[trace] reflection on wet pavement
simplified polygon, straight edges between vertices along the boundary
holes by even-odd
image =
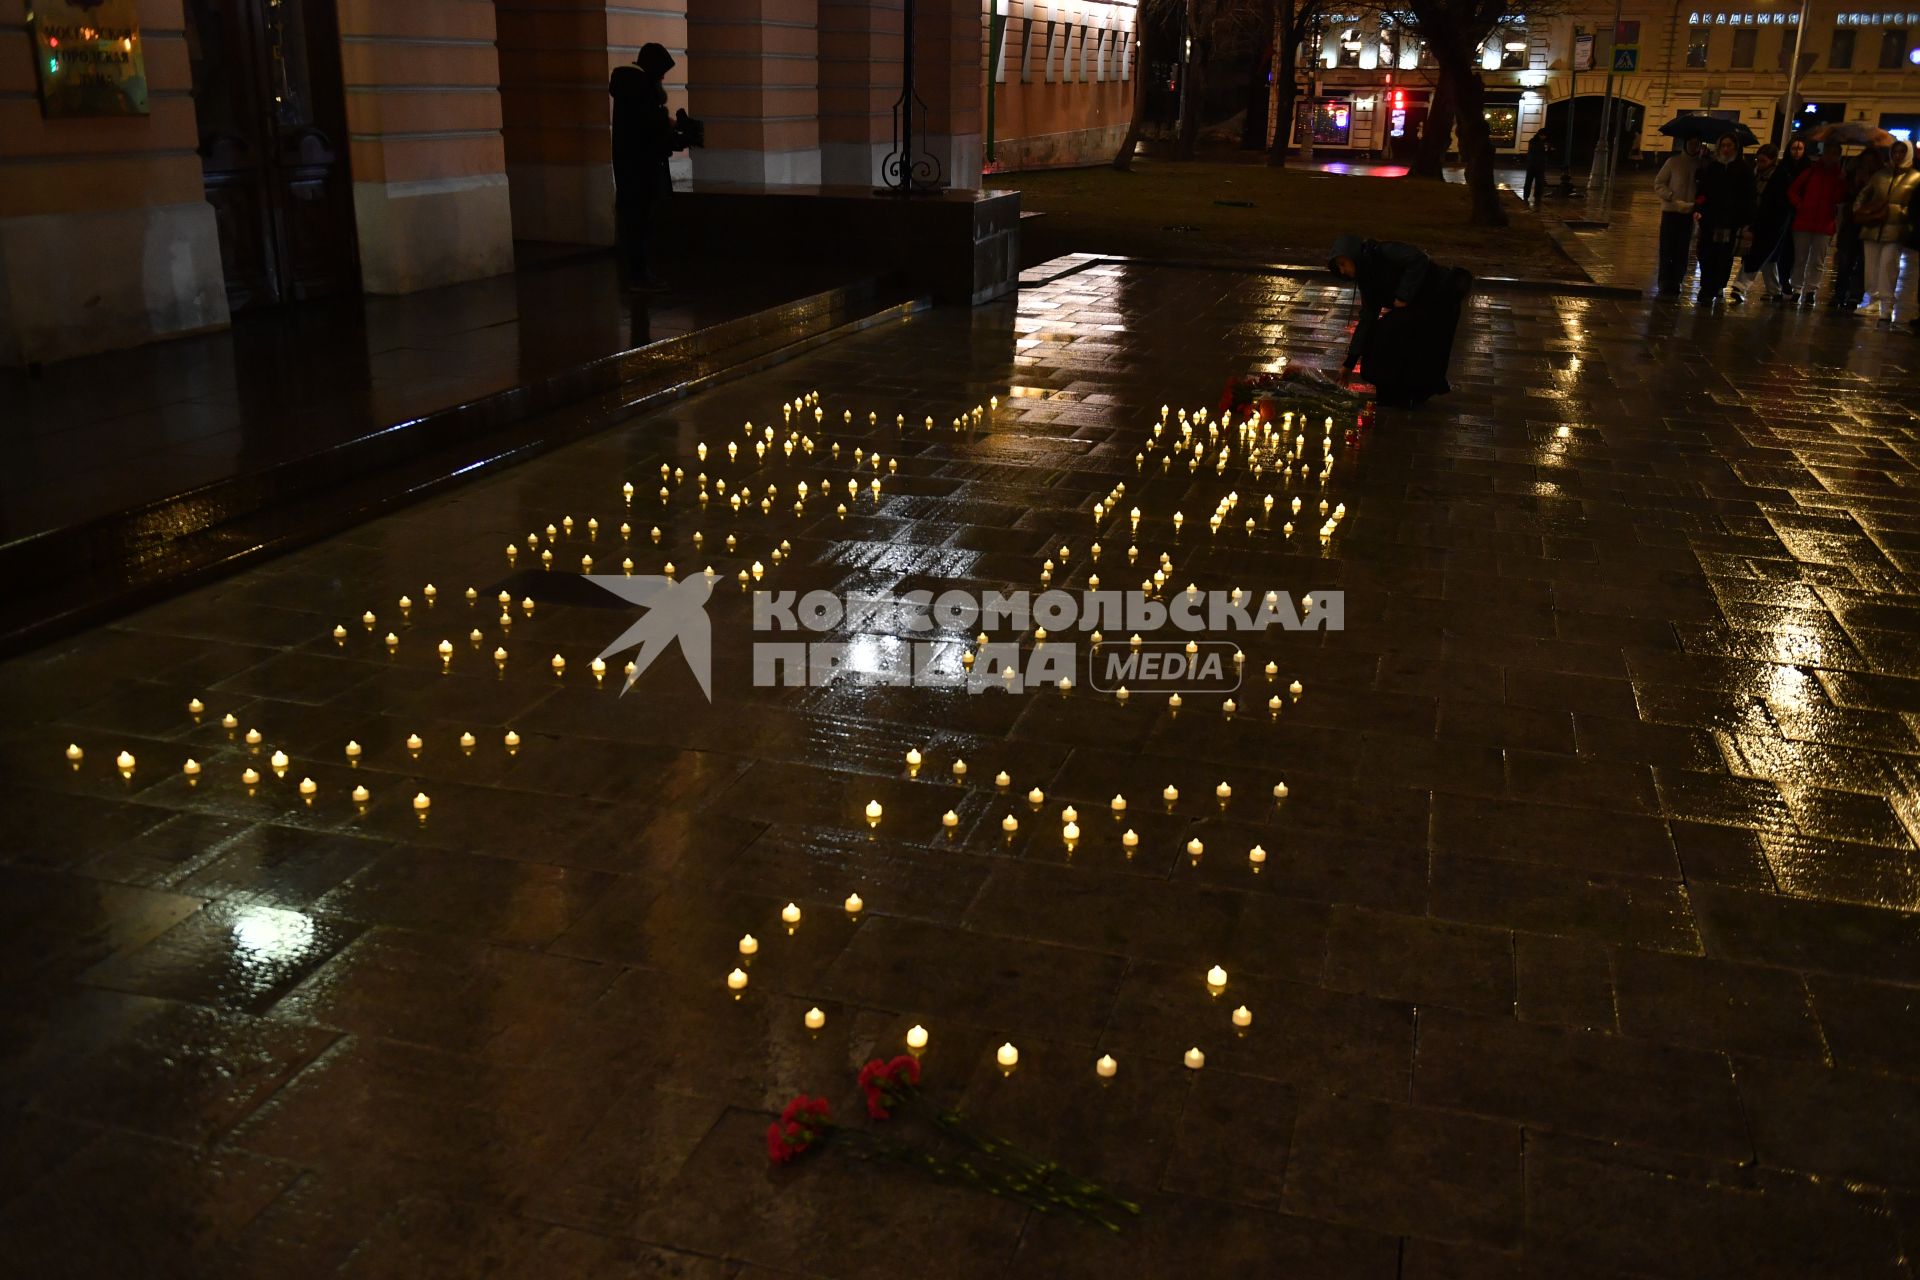
[[[1905,1275],[1920,1209],[1920,601],[1908,576],[1920,539],[1913,440],[1920,343],[1788,314],[1658,313],[1637,302],[1493,293],[1469,307],[1451,399],[1335,442],[1330,481],[1135,465],[1162,404],[1216,408],[1226,379],[1340,351],[1349,300],[1312,281],[1096,263],[994,308],[925,314],[857,337],[0,668],[5,987],[0,1044],[11,1151],[0,1165],[0,1222],[18,1274],[957,1275],[1353,1275]],[[775,590],[1031,589],[1064,542],[1053,586],[1135,581],[1167,552],[1170,584],[1345,593],[1345,630],[1249,634],[1242,708],[1049,688],[1014,695],[868,686],[754,687],[746,567]],[[854,1070],[919,1023],[929,1092],[1140,1199],[1146,1213],[1118,1239],[828,1149],[776,1172],[760,1147],[767,1116],[801,1089],[857,1116]],[[715,569],[713,702],[671,652],[622,699],[588,664],[635,615],[537,588],[591,555],[599,572]],[[817,450],[756,460],[741,426],[818,387],[826,420],[797,415]],[[1300,530],[1203,523],[1229,488],[1247,505],[1268,489],[1307,497]],[[885,610],[831,633],[877,662],[911,637],[903,613]],[[1322,494],[1348,514],[1324,549],[1312,513]],[[700,472],[755,498],[694,502]],[[1060,841],[1054,810],[1077,805],[1082,839]],[[792,512],[797,480],[834,486]]]

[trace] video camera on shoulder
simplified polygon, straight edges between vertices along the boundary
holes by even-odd
[[[694,148],[704,147],[705,139],[705,123],[689,117],[683,108],[676,111],[674,127],[677,140],[685,147]]]

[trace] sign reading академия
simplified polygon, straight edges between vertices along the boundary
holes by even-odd
[[[44,117],[148,115],[148,94],[138,21],[138,0],[28,0],[28,20]]]

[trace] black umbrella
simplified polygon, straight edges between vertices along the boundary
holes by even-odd
[[[1696,139],[1713,144],[1721,137],[1731,133],[1742,146],[1757,146],[1758,138],[1746,125],[1737,121],[1710,115],[1682,113],[1660,127],[1659,133],[1681,139]]]

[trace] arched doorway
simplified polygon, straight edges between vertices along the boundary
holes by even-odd
[[[230,309],[312,298],[357,290],[359,278],[338,30],[333,0],[187,0],[184,15],[206,199],[215,212]]]
[[[1543,130],[1553,151],[1555,165],[1564,165],[1568,134],[1568,113],[1572,111],[1572,133],[1571,166],[1576,173],[1585,173],[1591,164],[1600,133],[1602,117],[1606,110],[1604,94],[1584,94],[1570,100],[1563,99],[1550,103],[1546,109]],[[1622,159],[1636,147],[1643,127],[1644,108],[1638,103],[1616,96],[1612,102],[1610,131],[1614,134]]]

